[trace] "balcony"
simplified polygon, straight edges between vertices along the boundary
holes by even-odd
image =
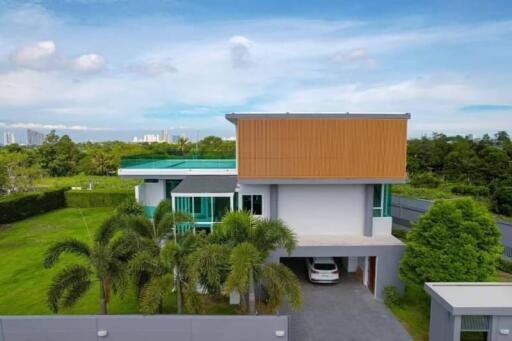
[[[119,176],[136,177],[142,178],[152,176],[179,175],[237,175],[237,167],[235,159],[182,159],[160,158],[126,158],[121,160],[121,166],[118,172]]]

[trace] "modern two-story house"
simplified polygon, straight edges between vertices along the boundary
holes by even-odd
[[[145,183],[136,188],[136,197],[150,215],[160,200],[167,198],[172,200],[174,209],[193,213],[196,229],[212,229],[226,211],[241,209],[247,210],[258,216],[281,219],[296,232],[299,242],[291,257],[340,257],[347,272],[352,273],[378,298],[382,297],[383,287],[390,285],[402,288],[398,275],[399,262],[405,246],[391,234],[392,220],[390,216],[391,197],[390,184],[406,182],[406,154],[408,114],[295,114],[231,113],[225,117],[236,126],[237,144],[236,160],[126,160],[119,171],[120,177],[143,178]],[[270,259],[277,261],[290,257],[283,249],[270,254]]]

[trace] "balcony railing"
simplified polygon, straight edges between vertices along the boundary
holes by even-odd
[[[147,159],[141,158],[139,159],[121,159],[121,169],[236,169],[236,159]]]

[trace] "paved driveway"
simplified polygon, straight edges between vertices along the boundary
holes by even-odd
[[[368,290],[352,276],[343,275],[340,283],[333,285],[315,285],[308,282],[305,278],[305,271],[301,261],[288,264],[301,278],[304,300],[303,308],[298,312],[290,312],[286,306],[280,313],[291,313],[291,341],[398,341],[413,341],[403,327],[383,304],[375,299]]]

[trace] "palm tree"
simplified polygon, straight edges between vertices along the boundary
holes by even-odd
[[[124,291],[127,281],[125,269],[126,263],[141,245],[134,235],[126,233],[114,238],[115,234],[122,224],[118,216],[114,216],[103,223],[96,233],[91,246],[79,240],[72,238],[55,243],[46,251],[43,262],[45,268],[52,268],[59,259],[60,255],[64,253],[74,254],[85,259],[87,264],[72,264],[66,266],[55,275],[48,289],[47,296],[48,306],[54,313],[58,313],[59,309],[71,307],[88,291],[94,280],[99,281],[100,314],[106,314],[111,292]]]
[[[127,215],[125,218],[127,228],[132,230],[142,237],[153,241],[154,245],[160,247],[163,241],[173,238],[176,238],[176,227],[180,224],[193,224],[193,218],[189,213],[183,212],[172,212],[171,200],[162,200],[154,211],[153,218],[151,220],[142,215]]]
[[[183,135],[181,135],[178,139],[177,143],[178,143],[181,153],[184,154],[185,147],[186,147],[189,142],[188,138]]]
[[[242,211],[228,212],[213,232],[212,238],[215,242],[227,245],[232,249],[230,257],[230,271],[223,289],[227,292],[234,290],[240,293],[242,298],[248,295],[248,309],[250,314],[256,314],[256,304],[255,285],[261,281],[267,291],[269,308],[277,310],[287,296],[292,309],[298,309],[302,303],[302,296],[299,281],[293,272],[285,266],[279,263],[266,263],[265,261],[270,252],[279,248],[285,248],[289,255],[296,245],[296,237],[292,230],[282,221],[278,219],[258,218],[253,217],[250,213]]]

